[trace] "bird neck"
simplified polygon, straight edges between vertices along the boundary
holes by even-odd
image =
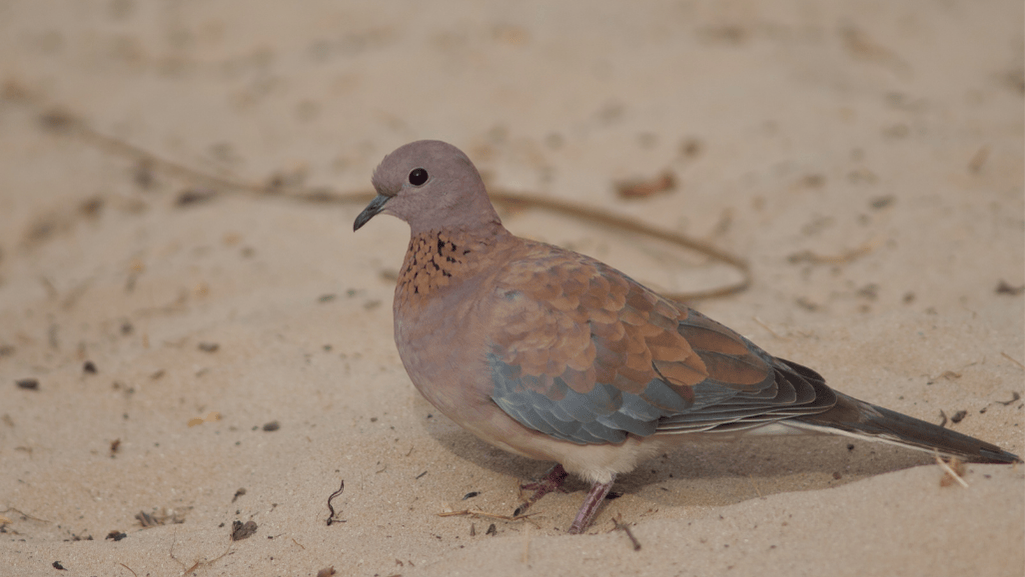
[[[410,199],[402,198],[402,209],[397,208],[391,213],[408,223],[413,236],[441,231],[452,234],[469,235],[483,238],[501,233],[504,229],[500,218],[481,184],[474,192],[466,194],[442,194],[431,197],[424,195],[414,196]]]
[[[478,273],[489,250],[497,244],[503,236],[510,234],[499,222],[489,230],[451,228],[423,231],[412,234],[396,287],[396,304],[414,304],[455,286],[464,280]]]

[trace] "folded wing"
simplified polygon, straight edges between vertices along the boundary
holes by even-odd
[[[664,299],[617,271],[589,258],[541,245],[551,253],[511,263],[500,279],[493,333],[487,355],[493,383],[492,399],[508,414],[526,427],[578,444],[623,442],[628,434],[643,436],[733,430],[757,427],[782,419],[826,411],[836,403],[835,395],[814,371],[770,356],[733,331],[688,308]]]

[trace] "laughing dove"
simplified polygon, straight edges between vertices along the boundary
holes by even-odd
[[[390,214],[410,224],[411,238],[394,293],[394,337],[403,365],[416,388],[445,415],[486,442],[517,455],[557,463],[542,481],[524,486],[536,491],[525,506],[558,487],[570,472],[593,484],[569,531],[578,534],[588,526],[617,477],[676,443],[750,433],[825,432],[887,442],[982,462],[1013,463],[1021,460],[996,446],[833,391],[816,371],[771,355],[732,330],[683,305],[667,299],[600,261],[562,248],[517,237],[504,228],[489,199],[479,173],[464,152],[442,141],[418,141],[401,147],[385,157],[371,178],[377,195],[354,221],[356,231],[377,214]]]

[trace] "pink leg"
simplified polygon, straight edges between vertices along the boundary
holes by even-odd
[[[589,526],[598,509],[604,500],[613,485],[614,478],[607,483],[596,483],[592,485],[574,521],[569,530],[569,534],[580,534]]]
[[[536,482],[524,484],[520,486],[521,491],[533,491],[534,493],[522,504],[514,511],[514,516],[521,515],[534,503],[549,493],[560,489],[568,475],[561,464],[557,464],[549,470],[542,479]]]

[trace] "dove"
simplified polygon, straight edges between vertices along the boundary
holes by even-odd
[[[980,462],[1016,463],[1022,460],[997,446],[836,392],[816,371],[769,354],[740,334],[688,307],[664,297],[603,262],[563,248],[515,236],[504,227],[471,160],[456,147],[441,141],[423,140],[404,145],[384,157],[371,178],[377,194],[353,222],[355,232],[380,213],[403,219],[410,227],[410,241],[398,276],[393,305],[394,339],[404,368],[417,390],[444,415],[485,442],[516,455],[556,463],[541,480],[521,486],[533,493],[517,512],[558,488],[571,473],[592,484],[568,533],[585,532],[617,478],[672,446],[709,439],[729,439],[744,435],[831,433],[885,442]]]

